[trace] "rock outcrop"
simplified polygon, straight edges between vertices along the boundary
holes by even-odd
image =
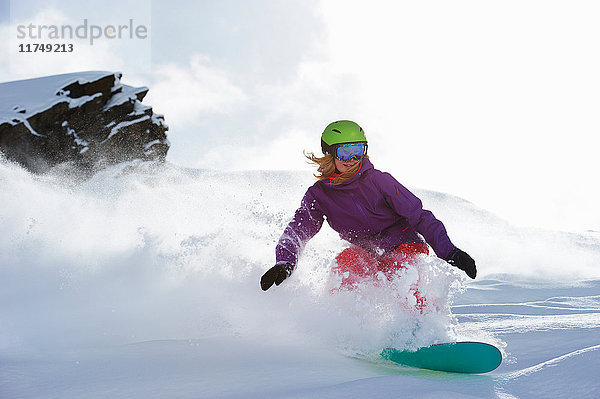
[[[154,114],[152,108],[141,103],[149,89],[145,87],[136,88],[121,84],[121,73],[103,72],[83,72],[3,83],[0,84],[0,151],[9,159],[17,162],[33,172],[43,172],[56,165],[67,162],[85,170],[93,170],[112,164],[136,159],[164,161],[169,147],[166,132],[168,128],[162,115]]]

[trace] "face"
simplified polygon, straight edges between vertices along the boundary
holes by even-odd
[[[345,143],[334,146],[334,162],[337,169],[341,174],[346,172],[359,163],[366,154],[367,148],[366,143],[359,142],[357,143]]]
[[[350,169],[359,162],[360,162],[360,160],[354,159],[352,159],[348,161],[342,161],[336,158],[334,158],[335,165],[337,169],[340,173],[344,173]]]

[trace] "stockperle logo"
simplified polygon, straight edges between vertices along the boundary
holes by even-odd
[[[90,45],[99,40],[147,40],[149,31],[147,26],[143,24],[136,24],[133,19],[129,19],[127,23],[114,25],[110,24],[104,25],[89,24],[88,19],[84,19],[82,23],[78,25],[65,24],[63,25],[43,25],[31,23],[27,24],[21,24],[16,26],[16,38],[20,40],[70,40],[77,39],[88,40]]]

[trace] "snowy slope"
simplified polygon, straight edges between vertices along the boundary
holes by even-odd
[[[600,397],[600,384],[596,379],[600,361],[600,240],[596,232],[576,234],[518,229],[458,197],[415,189],[426,205],[445,223],[454,242],[475,256],[481,273],[473,283],[439,260],[425,259],[418,269],[432,279],[426,290],[438,307],[420,315],[397,305],[394,288],[402,294],[403,283],[377,291],[365,287],[360,296],[327,294],[326,283],[331,260],[345,244],[326,226],[307,247],[298,271],[284,284],[265,293],[257,285],[261,274],[273,264],[275,243],[312,179],[310,172],[259,172],[225,173],[135,162],[111,167],[78,186],[56,175],[34,176],[5,161],[0,161],[0,398],[350,398],[427,398]],[[410,347],[450,339],[478,339],[501,346],[506,359],[496,371],[486,375],[465,376],[403,368],[377,360],[377,350],[388,344]],[[406,274],[407,282],[417,275]]]

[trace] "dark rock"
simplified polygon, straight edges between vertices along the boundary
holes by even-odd
[[[58,164],[68,162],[82,169],[92,171],[115,163],[137,159],[145,160],[164,161],[170,145],[166,136],[167,126],[162,115],[154,114],[152,108],[141,103],[148,91],[146,87],[134,88],[120,83],[121,74],[108,72],[84,72],[75,74],[59,75],[0,84],[0,149],[8,159],[15,161],[34,172],[41,173]]]

